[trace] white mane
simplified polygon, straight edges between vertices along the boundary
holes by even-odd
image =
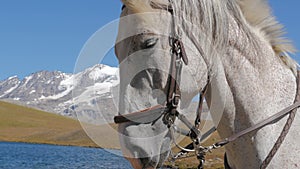
[[[280,57],[283,62],[295,72],[297,68],[297,64],[294,60],[290,58],[288,53],[295,53],[296,51],[291,41],[282,36],[286,33],[284,30],[284,26],[279,23],[273,15],[270,7],[267,0],[236,0],[239,5],[244,16],[250,25],[257,28],[264,36],[266,40],[270,43],[273,48],[274,52]]]
[[[246,34],[248,36],[248,40],[252,40],[255,47],[255,41],[250,29],[254,29],[258,30],[265,40],[270,43],[275,53],[283,62],[286,65],[296,74],[297,63],[289,57],[289,53],[294,53],[296,50],[290,41],[283,36],[285,33],[283,27],[276,19],[273,15],[267,0],[180,0],[173,0],[173,6],[175,14],[179,19],[178,24],[182,24],[184,19],[201,26],[202,33],[204,30],[207,36],[212,35],[207,39],[203,40],[201,44],[203,49],[210,53],[212,52],[211,48],[213,44],[214,49],[221,49],[228,45],[228,40],[229,16],[233,16],[233,17]],[[122,0],[125,5],[132,11],[136,13],[154,11],[151,7],[151,3],[166,4],[167,0]],[[186,28],[188,33],[193,31],[189,28]],[[200,14],[195,14],[195,11],[200,11]],[[207,40],[210,41],[208,46]]]

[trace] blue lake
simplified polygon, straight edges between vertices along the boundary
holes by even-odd
[[[95,148],[74,147],[70,146],[62,146],[46,145],[36,144],[16,143],[0,142],[0,169],[131,169],[130,163],[121,156],[121,152],[117,150],[106,150]],[[110,153],[110,151],[114,153]]]

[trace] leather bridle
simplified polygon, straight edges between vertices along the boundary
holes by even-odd
[[[259,168],[265,169],[275,155],[287,134],[291,126],[298,108],[300,105],[300,71],[297,72],[297,93],[295,99],[294,104],[286,108],[272,116],[252,126],[210,146],[206,147],[201,146],[200,142],[212,134],[216,129],[213,127],[203,135],[200,131],[201,116],[203,108],[203,102],[210,80],[209,75],[206,86],[200,91],[199,96],[200,96],[196,113],[196,117],[194,124],[190,123],[186,117],[177,110],[181,97],[180,86],[182,69],[183,63],[188,66],[188,60],[183,43],[175,34],[173,37],[169,37],[171,49],[171,62],[167,85],[166,103],[163,105],[159,105],[128,114],[115,116],[113,121],[117,124],[129,122],[141,124],[154,123],[162,117],[164,124],[166,124],[170,132],[173,142],[181,151],[172,157],[172,160],[187,156],[188,152],[193,152],[197,157],[199,164],[198,168],[202,169],[205,161],[205,156],[207,152],[211,152],[211,150],[220,148],[251,132],[256,131],[270,124],[275,123],[284,117],[289,114],[289,117],[278,139],[270,152]],[[192,143],[182,148],[178,143],[177,145],[174,134],[176,132],[191,137]],[[167,5],[158,5],[151,2],[151,6],[156,9],[162,9],[170,12],[174,16],[172,7]],[[190,129],[190,132],[183,129],[180,129],[174,124],[176,117]],[[226,169],[230,169],[226,159],[225,157],[225,165]]]

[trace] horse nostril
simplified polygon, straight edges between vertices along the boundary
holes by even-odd
[[[139,158],[139,159],[141,163],[141,164],[146,165],[149,163],[150,159],[148,158]]]
[[[155,46],[158,41],[158,38],[151,38],[149,39],[148,39],[143,42],[141,47],[144,49],[151,48]]]
[[[153,161],[152,162],[150,158],[139,158],[140,161],[143,167],[143,169],[154,168],[156,168],[157,164],[157,162]]]

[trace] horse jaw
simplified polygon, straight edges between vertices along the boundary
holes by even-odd
[[[165,160],[166,160],[169,155],[171,142],[170,138],[167,135],[167,130],[164,125],[158,121],[156,125],[151,128],[149,124],[123,124],[119,125],[119,136],[123,154],[135,169],[138,168],[155,168],[160,167]],[[156,130],[160,128],[162,130]],[[160,127],[156,126],[160,125]]]

